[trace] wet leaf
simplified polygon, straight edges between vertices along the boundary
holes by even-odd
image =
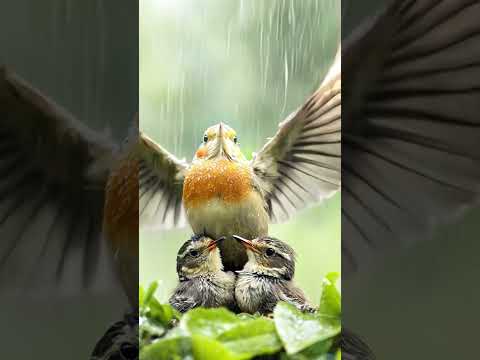
[[[192,337],[193,351],[193,355],[195,360],[238,360],[247,359],[250,357],[244,357],[229,350],[225,345],[218,341],[214,339],[205,336],[199,335],[195,335]]]
[[[336,287],[336,283],[339,277],[339,273],[330,273],[323,279],[322,286],[322,293],[319,306],[318,313],[326,316],[339,317],[341,316],[341,297],[339,292]]]
[[[259,316],[246,313],[239,313],[241,314],[237,314],[237,317],[242,320],[255,319],[259,317]]]
[[[192,347],[191,339],[187,337],[179,337],[175,338],[168,338],[162,339],[150,345],[143,348],[140,353],[140,359],[145,360],[193,360]]]
[[[197,308],[186,313],[182,318],[179,325],[182,331],[186,334],[196,335],[196,334],[214,338],[231,329],[241,322],[241,319],[231,312],[222,308],[213,309]]]
[[[249,320],[239,323],[236,326],[220,335],[217,339],[223,343],[226,347],[236,354],[249,358],[254,356],[270,354],[276,353],[282,349],[282,344],[276,332],[275,325],[272,320],[263,318],[256,318],[258,319]]]
[[[339,320],[328,317],[323,317],[316,314],[305,314],[301,312],[292,305],[287,303],[282,302],[277,305],[274,311],[274,318],[277,331],[288,354],[295,354],[319,342],[325,341],[335,336],[340,333],[341,328]]]

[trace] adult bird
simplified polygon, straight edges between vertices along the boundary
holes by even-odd
[[[133,121],[130,131],[123,144],[116,144],[105,134],[93,131],[8,69],[0,68],[0,117],[2,125],[0,135],[0,288],[3,293],[26,290],[34,294],[50,296],[55,293],[71,294],[83,290],[110,290],[115,282],[110,266],[113,257],[116,271],[133,308],[137,307],[138,287],[138,163],[135,159],[135,153],[138,143],[138,118]]]
[[[231,237],[235,234],[249,239],[267,235],[269,223],[285,221],[304,207],[317,203],[336,192],[340,188],[341,128],[341,104],[340,52],[338,52],[334,63],[318,90],[302,105],[280,124],[277,133],[254,155],[252,160],[247,160],[240,149],[236,132],[226,124],[220,123],[209,128],[200,136],[201,143],[191,163],[180,160],[141,132],[142,151],[140,165],[139,194],[141,223],[162,229],[183,226],[188,222],[196,234],[206,234],[213,238],[228,237],[219,245],[226,270],[240,270],[247,260],[245,249]]]

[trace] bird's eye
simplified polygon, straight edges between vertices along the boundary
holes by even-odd
[[[275,250],[272,248],[267,248],[265,253],[266,255],[266,256],[270,257],[274,255],[275,255]]]
[[[208,136],[206,135],[204,135],[203,140],[204,143],[207,143],[208,141]]]
[[[233,139],[233,140],[236,145],[238,141],[238,139],[236,135]]]
[[[193,257],[197,257],[199,255],[199,251],[197,250],[190,250],[189,254]]]

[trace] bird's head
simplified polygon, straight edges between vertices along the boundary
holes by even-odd
[[[295,270],[295,252],[289,245],[278,239],[269,237],[262,237],[250,240],[234,235],[233,237],[245,247],[248,257],[248,261],[243,270],[250,272],[266,275],[287,280],[291,280],[293,278]]]
[[[246,161],[245,157],[241,151],[238,142],[238,138],[235,130],[223,123],[218,124],[210,127],[203,133],[202,143],[196,152],[194,158],[194,162],[217,159],[226,159],[230,161],[239,162]]]
[[[180,279],[181,280],[188,279],[224,270],[219,250],[217,247],[218,243],[224,240],[224,237],[214,240],[206,236],[201,236],[195,236],[182,245],[178,253],[177,258],[177,273]]]

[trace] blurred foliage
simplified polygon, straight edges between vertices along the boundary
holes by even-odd
[[[272,317],[244,314],[235,314],[223,308],[210,309],[198,308],[181,315],[168,305],[161,304],[154,296],[157,286],[155,282],[145,291],[140,288],[140,358],[144,360],[180,359],[237,360],[249,359],[266,355],[270,359],[339,359],[338,340],[341,328],[340,295],[335,286],[338,274],[332,272],[323,280],[322,293],[319,309],[316,313],[302,313],[289,303],[279,303],[275,309]]]
[[[142,130],[164,147],[177,156],[191,159],[196,148],[201,142],[205,128],[221,121],[225,122],[237,130],[241,147],[247,157],[275,133],[278,123],[303,103],[320,83],[334,57],[340,36],[340,2],[335,0],[262,0],[227,1],[221,0],[196,1],[192,0],[145,0],[140,3],[140,125]],[[270,234],[290,243],[298,253],[296,280],[311,299],[318,299],[320,291],[317,279],[332,269],[340,272],[340,194],[323,203],[304,211],[286,223],[270,226]],[[192,235],[189,229],[161,232],[140,232],[140,283],[160,280],[158,297],[165,302],[176,283],[175,264],[177,249]]]

